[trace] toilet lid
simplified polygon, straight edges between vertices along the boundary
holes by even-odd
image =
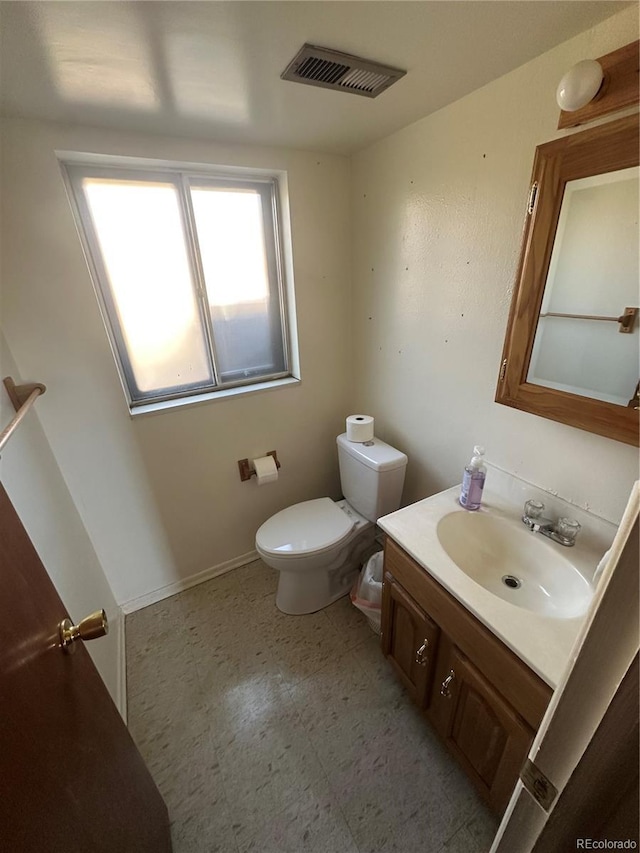
[[[355,525],[354,521],[329,498],[322,498],[296,504],[277,513],[266,521],[258,530],[256,536],[256,544],[264,552],[286,557],[293,557],[320,551],[330,548],[345,538]]]

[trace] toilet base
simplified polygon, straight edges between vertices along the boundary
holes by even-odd
[[[349,592],[354,583],[362,564],[375,550],[374,534],[376,529],[372,525],[362,532],[335,561],[334,566],[324,570],[305,571],[280,569],[276,598],[276,606],[282,612],[289,615],[302,615],[316,612],[328,606]]]

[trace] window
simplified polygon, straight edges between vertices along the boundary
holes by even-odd
[[[79,229],[131,409],[154,403],[281,379],[292,375],[278,214],[278,187],[276,177],[195,174],[180,170],[152,170],[66,163],[65,168]]]

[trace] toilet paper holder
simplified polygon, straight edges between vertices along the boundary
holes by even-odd
[[[256,474],[255,470],[251,468],[249,459],[238,460],[238,465],[241,481],[246,481]],[[281,468],[281,464],[278,460],[276,450],[271,450],[264,455],[271,456],[274,458],[277,470]]]

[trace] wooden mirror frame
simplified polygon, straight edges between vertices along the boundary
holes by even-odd
[[[516,286],[512,301],[503,350],[495,401],[500,403],[632,445],[639,446],[640,418],[639,410],[526,382],[565,186],[569,181],[639,165],[639,145],[638,118],[636,114],[538,146],[535,154],[530,195]]]

